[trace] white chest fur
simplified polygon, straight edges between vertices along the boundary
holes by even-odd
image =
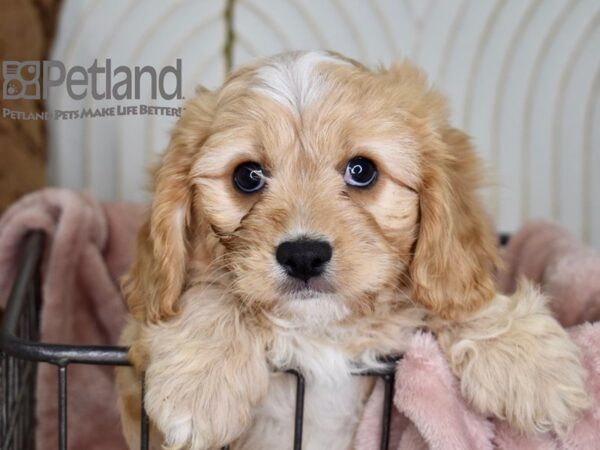
[[[305,377],[306,386],[304,408],[303,450],[316,450],[329,449],[342,450],[350,448],[363,405],[371,389],[373,381],[370,377],[352,376],[351,371],[352,367],[349,360],[337,346],[330,343],[324,343],[322,339],[307,339],[307,336],[296,336],[292,333],[286,333],[277,338],[270,352],[270,360],[275,367],[295,367],[302,371]],[[296,377],[292,374],[274,372],[271,377],[268,394],[256,412],[253,425],[249,431],[233,446],[236,450],[279,450],[292,449],[294,430],[296,387]]]

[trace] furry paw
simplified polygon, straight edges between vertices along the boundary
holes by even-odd
[[[194,393],[183,391],[180,396],[172,397],[164,402],[161,410],[152,409],[149,414],[157,428],[161,431],[163,438],[162,448],[166,450],[199,450],[218,449],[234,441],[244,430],[249,423],[247,415],[242,413],[226,400],[218,406],[214,404],[208,404],[206,409],[194,404],[203,400]],[[218,421],[226,418],[225,422]],[[212,412],[207,408],[212,408]]]
[[[168,449],[204,450],[222,447],[234,441],[251,424],[253,408],[266,389],[266,366],[261,368],[260,359],[256,362],[247,361],[241,366],[238,361],[231,363],[221,354],[218,360],[195,362],[194,359],[202,360],[205,355],[187,353],[185,349],[179,348],[171,358],[163,358],[150,365],[146,373],[146,385],[145,404],[149,417],[164,437],[164,447]],[[179,358],[187,354],[187,362]]]
[[[534,289],[523,286],[513,297],[498,296],[490,306],[463,322],[440,334],[440,342],[447,352],[453,369],[459,377],[463,396],[481,413],[497,417],[526,432],[540,432],[553,431],[559,434],[564,433],[590,405],[590,399],[585,390],[585,371],[582,367],[578,348],[573,344],[564,330],[552,316],[546,307],[544,297]]]
[[[146,389],[144,401],[150,419],[163,436],[163,448],[174,450],[199,450],[216,449],[234,442],[251,423],[253,411],[266,392],[269,375],[263,344],[256,334],[251,332],[234,312],[230,312],[219,306],[222,316],[206,308],[191,309],[176,320],[146,329],[142,340],[148,349],[149,358],[145,376]]]

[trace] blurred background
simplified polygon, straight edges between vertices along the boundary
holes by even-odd
[[[192,95],[198,83],[212,89],[220,85],[229,69],[254,58],[293,49],[331,49],[375,67],[406,56],[424,68],[433,82],[450,96],[454,124],[470,133],[493,175],[490,186],[482,195],[501,232],[512,232],[530,217],[555,219],[582,240],[600,249],[600,9],[599,0],[122,0],[0,0],[0,60],[61,60],[67,67],[111,59],[113,65],[151,65],[159,69],[182,58],[183,97]],[[47,184],[88,191],[105,200],[147,201],[147,168],[166,147],[174,118],[166,116],[127,116],[48,121],[21,121],[3,117],[0,126],[0,208],[27,191]],[[75,110],[80,108],[135,104],[181,106],[181,100],[151,100],[149,89],[142,91],[140,100],[126,101],[84,99],[77,102],[57,88],[46,102],[27,100],[2,100],[2,107],[24,110]]]

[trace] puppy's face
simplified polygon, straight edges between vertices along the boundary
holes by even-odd
[[[429,87],[420,71],[404,63],[388,71],[372,72],[349,60],[331,54],[314,52],[287,54],[244,67],[233,74],[218,92],[203,92],[189,104],[174,133],[171,145],[159,170],[151,220],[140,238],[151,242],[155,266],[139,257],[125,285],[131,295],[141,289],[151,290],[159,302],[147,305],[146,318],[157,319],[174,313],[181,290],[200,279],[212,283],[211,274],[226,272],[228,288],[245,308],[264,311],[277,316],[321,323],[371,311],[381,299],[381,292],[396,292],[400,298],[410,289],[414,300],[433,310],[468,309],[492,293],[486,273],[494,261],[494,253],[473,191],[478,167],[465,137],[447,126],[445,100]],[[190,266],[203,275],[189,280]],[[142,286],[143,275],[150,288]],[[448,268],[456,257],[456,268]]]
[[[248,69],[229,80],[219,94],[210,135],[199,152],[191,172],[194,185],[198,188],[201,213],[226,250],[225,259],[233,276],[235,293],[248,305],[258,305],[283,314],[308,314],[322,319],[370,308],[383,288],[396,288],[406,270],[418,226],[419,136],[406,120],[396,98],[387,91],[377,76],[345,60],[326,54],[310,53],[286,56]]]

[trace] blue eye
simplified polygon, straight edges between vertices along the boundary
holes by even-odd
[[[265,181],[264,170],[260,164],[253,162],[246,162],[237,166],[233,174],[233,182],[235,187],[242,192],[248,194],[260,191],[265,185]]]
[[[376,166],[371,160],[363,157],[357,157],[350,160],[347,164],[344,175],[344,181],[350,186],[364,188],[371,186],[376,181],[378,173]]]

